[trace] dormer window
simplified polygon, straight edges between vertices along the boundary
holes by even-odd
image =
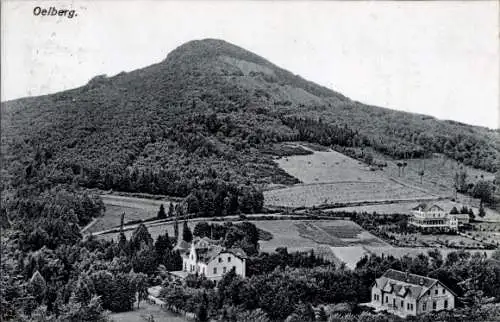
[[[219,264],[220,263],[222,262],[222,258],[220,256],[218,259]]]

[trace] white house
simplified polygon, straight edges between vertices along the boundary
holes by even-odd
[[[454,309],[456,294],[438,280],[414,274],[405,273],[397,270],[389,269],[381,277],[376,279],[372,286],[371,297],[371,301],[368,305],[375,308],[377,311],[386,310],[391,313],[404,317],[411,315],[415,316],[433,311],[450,310]]]
[[[408,224],[421,228],[428,229],[458,230],[459,226],[469,223],[469,214],[451,214],[447,212],[439,206],[434,204],[430,205],[423,203],[416,206],[418,207],[413,208],[411,214],[408,219]]]
[[[243,250],[236,248],[225,248],[219,245],[213,245],[208,238],[192,242],[189,252],[187,252],[182,255],[183,263],[183,270],[184,274],[196,274],[203,275],[212,280],[220,280],[224,274],[235,268],[235,273],[243,277],[246,277],[246,256]]]

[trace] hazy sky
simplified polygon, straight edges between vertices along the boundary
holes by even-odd
[[[362,102],[495,128],[499,127],[499,10],[497,1],[473,2],[345,2],[209,1],[195,1],[109,1],[2,1],[1,101],[20,97],[50,93],[83,85],[98,73],[112,75],[146,66],[163,60],[169,52],[186,41],[205,38],[221,38],[261,55],[277,65]],[[74,18],[34,16],[33,9],[37,6],[44,8],[75,9],[77,14]]]

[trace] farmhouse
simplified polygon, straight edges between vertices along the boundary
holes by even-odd
[[[206,238],[196,240],[191,243],[190,249],[182,254],[183,264],[183,271],[177,276],[185,276],[188,274],[196,274],[203,275],[212,280],[220,280],[224,274],[228,272],[234,267],[236,274],[245,277],[246,275],[246,255],[243,250],[236,248],[225,248],[220,245],[214,244],[214,242],[207,238]]]
[[[436,204],[430,205],[423,203],[412,209],[411,214],[408,220],[408,224],[424,229],[429,229],[454,230],[454,231],[458,230],[458,227],[463,225],[469,223],[469,214],[451,214]]]
[[[404,317],[411,315],[414,316],[432,311],[451,310],[455,307],[455,294],[438,280],[414,274],[405,273],[397,270],[389,269],[379,278],[372,284],[371,299],[369,306],[374,307],[377,311],[386,310],[391,313]]]

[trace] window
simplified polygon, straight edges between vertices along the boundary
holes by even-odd
[[[385,301],[387,304],[388,300],[388,296],[385,297]]]
[[[442,290],[442,294],[445,294],[446,292],[444,288]]]
[[[447,309],[448,307],[448,300],[445,300],[444,303],[444,308]]]
[[[438,293],[438,289],[436,289],[435,292],[436,296]]]
[[[400,303],[401,308],[404,308],[404,302],[402,299]]]
[[[433,301],[433,310],[436,310],[437,306],[437,305],[436,301]]]
[[[393,299],[393,307],[396,307],[396,301],[397,300]]]
[[[422,307],[422,311],[426,311],[426,303],[423,303]]]
[[[375,293],[373,297],[374,301],[378,300],[377,299],[377,295]]]
[[[414,307],[413,304],[410,304],[410,309],[412,312]]]
[[[227,261],[230,262],[231,262],[231,258],[232,257],[228,256]]]
[[[215,266],[213,269],[213,274],[217,274],[217,269]]]
[[[220,256],[218,259],[219,264],[220,263],[222,262],[222,258]]]
[[[223,273],[226,273],[226,267],[223,267]]]
[[[410,303],[407,303],[407,310],[410,310]]]

